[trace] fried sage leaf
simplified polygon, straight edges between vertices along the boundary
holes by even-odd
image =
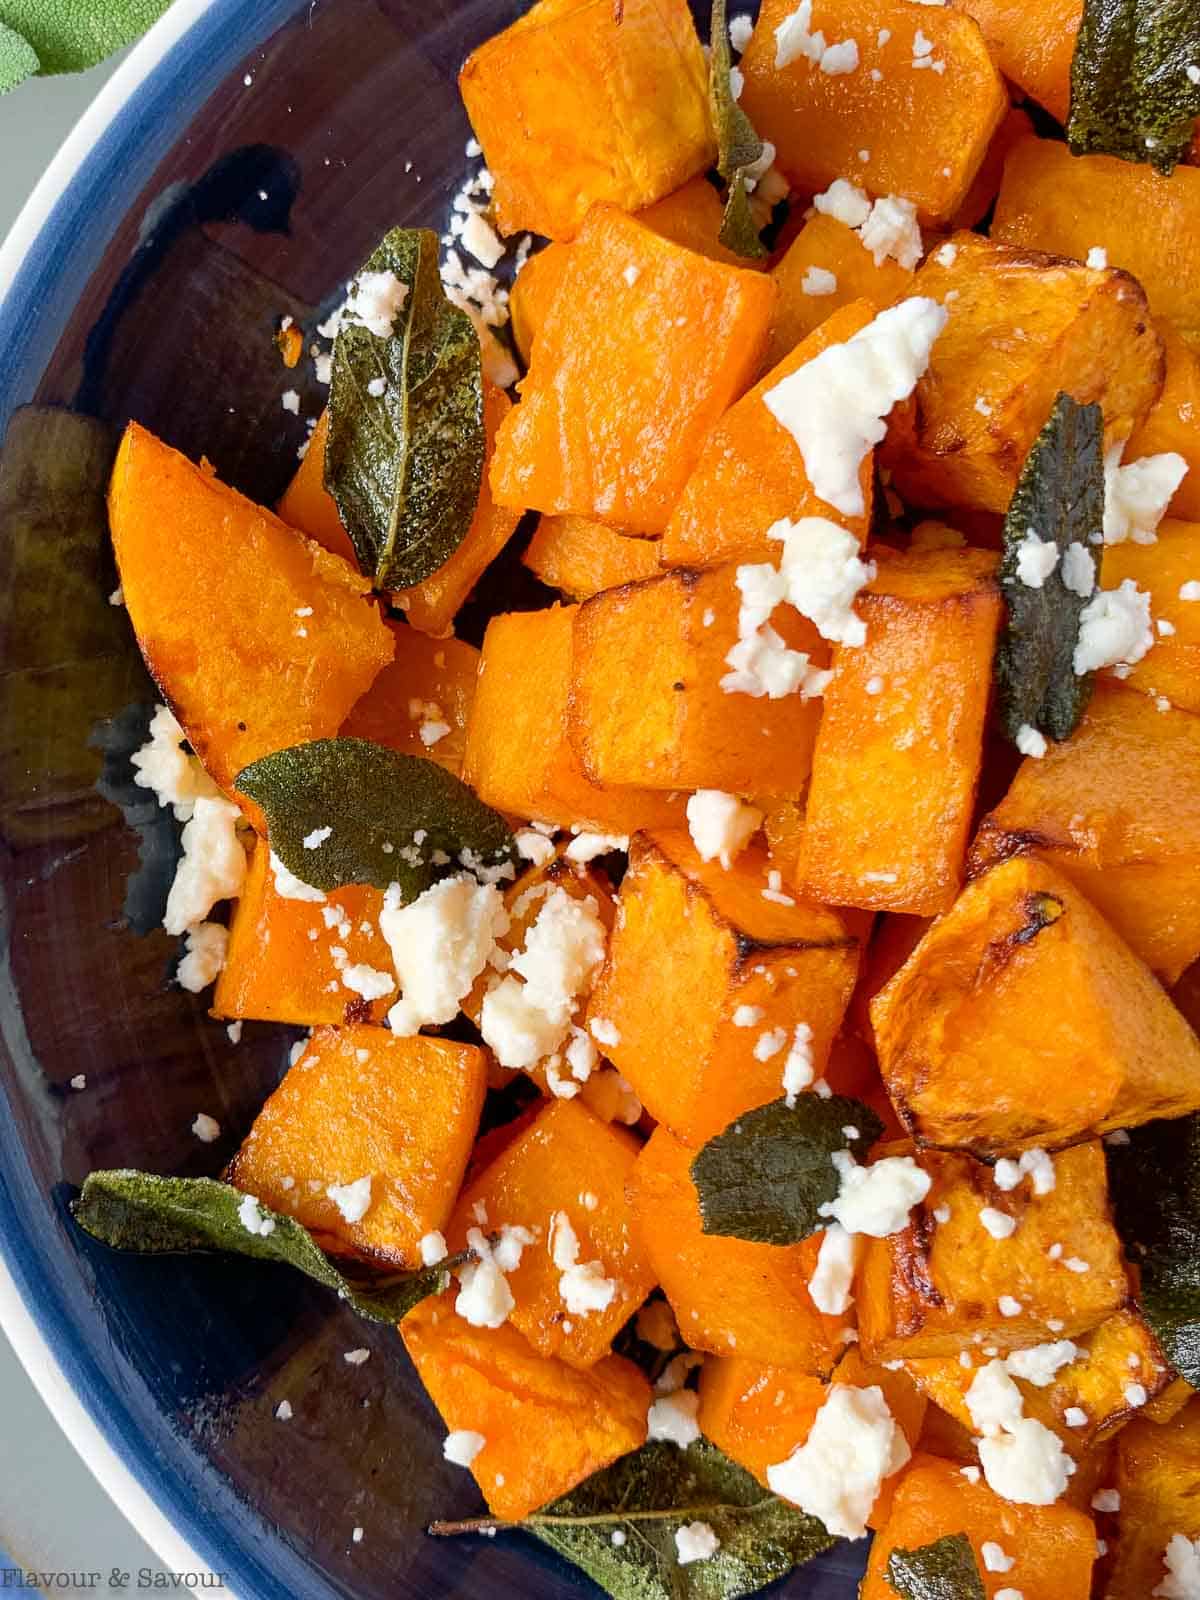
[[[290,1265],[336,1293],[365,1319],[395,1324],[418,1302],[445,1287],[447,1272],[467,1259],[462,1255],[421,1271],[374,1277],[352,1275],[334,1266],[300,1223],[263,1205],[229,1185],[211,1179],[166,1177],[129,1170],[92,1172],[71,1208],[76,1221],[86,1233],[112,1248],[143,1254],[231,1253]]]
[[[718,173],[727,186],[725,210],[719,237],[725,247],[748,259],[760,259],[767,254],[749,204],[749,169],[761,160],[765,146],[733,95],[731,77],[731,54],[725,0],[713,0],[710,29],[709,84],[710,105],[718,142]]]
[[[431,761],[356,738],[334,738],[295,746],[258,759],[238,775],[236,788],[260,805],[267,817],[271,848],[290,872],[312,887],[328,892],[350,884],[399,885],[403,903],[416,898],[433,883],[465,866],[494,868],[516,860],[513,836],[501,815],[482,803],[465,784]]]
[[[448,1534],[524,1528],[579,1567],[615,1600],[732,1600],[752,1594],[834,1544],[822,1525],[766,1491],[751,1475],[703,1439],[682,1450],[667,1442],[654,1442],[625,1457],[518,1525],[484,1517],[465,1523],[434,1523],[430,1533]],[[706,1522],[721,1543],[711,1557],[680,1566],[675,1531],[694,1521]],[[615,1531],[625,1536],[614,1545]]]
[[[1013,741],[1025,725],[1057,741],[1065,740],[1075,728],[1091,693],[1091,675],[1076,676],[1074,654],[1082,612],[1090,597],[1071,590],[1064,579],[1065,558],[1072,544],[1080,544],[1093,563],[1098,586],[1104,503],[1103,422],[1100,405],[1081,405],[1062,393],[1027,457],[1003,527],[1004,555],[999,575],[1009,611],[995,660],[999,713],[1006,732]],[[1020,549],[1031,532],[1058,547],[1059,561],[1040,587],[1032,587],[1019,577]]]
[[[973,1549],[965,1533],[946,1536],[930,1544],[911,1550],[896,1547],[889,1554],[886,1576],[889,1584],[903,1600],[986,1600],[985,1590]]]
[[[783,1099],[745,1113],[701,1149],[691,1164],[691,1174],[697,1190],[704,1232],[781,1245],[797,1242],[828,1225],[819,1208],[837,1197],[840,1179],[832,1162],[833,1153],[847,1149],[860,1159],[884,1131],[880,1119],[868,1106],[851,1098],[805,1093],[790,1108]]]
[[[1193,1387],[1200,1387],[1200,1112],[1183,1119],[1152,1122],[1130,1132],[1128,1145],[1110,1146],[1107,1151],[1110,1180],[1119,1231],[1127,1254],[1140,1267],[1140,1300],[1142,1312],[1171,1363]]]
[[[1130,162],[1148,163],[1167,175],[1188,154],[1200,106],[1200,9],[1193,0],[1086,0],[1072,64],[1068,142],[1074,154],[1107,154]]]
[[[443,566],[465,537],[473,518],[481,486],[485,452],[480,344],[470,317],[447,301],[439,273],[439,238],[430,230],[394,229],[369,257],[356,282],[361,290],[365,275],[393,275],[403,299],[391,319],[391,333],[374,331],[350,314],[344,315],[335,343],[324,478],[354,545],[361,569],[382,589],[396,589],[418,583]]]

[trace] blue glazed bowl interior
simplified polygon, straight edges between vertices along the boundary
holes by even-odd
[[[482,1596],[561,1597],[596,1593],[589,1582],[525,1535],[441,1542],[423,1532],[431,1518],[471,1516],[480,1504],[471,1477],[441,1459],[442,1428],[391,1330],[370,1327],[286,1270],[219,1259],[135,1259],[108,1253],[73,1229],[66,1203],[90,1168],[124,1166],[191,1175],[219,1173],[282,1072],[295,1031],[249,1023],[236,1047],[197,999],[170,982],[178,949],[156,924],[177,851],[174,826],[132,782],[129,761],[156,698],[121,614],[106,603],[116,578],[107,548],[77,553],[67,587],[48,595],[55,562],[1,528],[0,763],[4,968],[0,1007],[0,1247],[54,1355],[112,1443],[187,1540],[244,1600]],[[444,226],[470,134],[454,80],[467,51],[526,7],[517,0],[215,0],[107,127],[42,229],[0,310],[0,433],[26,402],[75,408],[119,429],[133,417],[255,499],[273,503],[293,471],[304,423],[281,410],[282,389],[299,388],[303,418],[324,403],[309,361],[285,375],[271,337],[281,314],[312,325],[388,226]],[[862,1549],[834,1551],[773,1589],[805,1600],[844,1600],[855,1593]],[[189,1131],[200,1110],[220,1120],[221,1140],[204,1146]],[[367,1344],[370,1361],[348,1366],[343,1352]],[[286,1424],[273,1415],[285,1397],[295,1413]],[[27,622],[55,610],[53,631]]]

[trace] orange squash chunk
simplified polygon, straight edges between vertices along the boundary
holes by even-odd
[[[343,970],[360,965],[388,975],[393,971],[391,953],[377,926],[384,895],[370,885],[351,885],[329,894],[323,904],[286,898],[278,893],[265,840],[258,842],[252,855],[243,888],[232,913],[226,961],[214,991],[212,1013],[215,1017],[281,1022],[307,1026],[382,1020],[396,996],[395,988],[385,997],[370,1002],[343,982]],[[334,949],[342,951],[345,959],[334,957]]]
[[[768,1488],[767,1467],[781,1463],[806,1442],[817,1413],[835,1385],[880,1388],[891,1413],[912,1449],[918,1442],[928,1403],[906,1372],[868,1365],[854,1345],[849,1346],[827,1383],[798,1370],[766,1365],[737,1356],[708,1359],[700,1371],[698,1420],[703,1434]],[[867,1523],[879,1529],[887,1519],[898,1475],[885,1479]]]
[[[1010,107],[993,137],[986,155],[966,196],[950,222],[951,229],[975,229],[991,210],[998,195],[1008,155],[1017,143],[1034,132],[1034,126],[1028,114],[1019,107]]]
[[[873,1543],[859,1600],[899,1600],[886,1576],[889,1555],[896,1548],[916,1549],[948,1535],[965,1533],[972,1545],[988,1600],[1007,1589],[1016,1589],[1025,1600],[1089,1600],[1096,1549],[1095,1529],[1091,1517],[1061,1502],[1050,1506],[1019,1505],[1005,1500],[981,1482],[971,1483],[955,1463],[920,1455],[898,1480],[888,1521]],[[981,1548],[986,1543],[996,1543],[1015,1563],[1006,1573],[986,1571]]]
[[[595,785],[588,779],[568,740],[566,724],[570,686],[574,608],[553,608],[538,612],[505,614],[492,618],[485,635],[477,690],[468,727],[463,777],[487,803],[520,817],[549,822],[582,824],[607,833],[625,835],[644,827],[677,824],[683,817],[683,800],[646,789]]]
[[[860,300],[833,313],[724,415],[710,433],[660,542],[659,555],[663,566],[703,566],[732,561],[775,561],[781,548],[767,533],[779,519],[821,516],[848,527],[863,541],[870,526],[873,482],[873,452],[868,452],[859,471],[866,509],[862,518],[845,518],[817,495],[809,480],[802,455],[792,435],[776,419],[764,402],[764,394],[831,346],[844,343],[873,319],[874,307]]]
[[[472,1046],[425,1036],[400,1037],[378,1026],[319,1028],[260,1113],[230,1166],[229,1181],[276,1210],[292,1216],[317,1236],[324,1248],[409,1270],[422,1266],[421,1237],[447,1225],[476,1134],[485,1091],[485,1052]],[[370,1180],[366,1209],[358,1220],[348,1221],[343,1209],[360,1210],[362,1197],[330,1195],[329,1190],[358,1184],[364,1177]]]
[[[1200,720],[1180,710],[1158,711],[1154,701],[1125,687],[1101,681],[1073,737],[1050,748],[1043,760],[1024,760],[1006,796],[982,822],[969,859],[972,875],[1019,852],[1035,849],[1078,886],[1135,953],[1169,985],[1200,955]],[[1122,546],[1106,549],[1105,559],[1120,557]],[[1150,663],[1163,641],[1145,658]]]
[[[978,22],[990,51],[1003,76],[1065,124],[1069,110],[1071,65],[1083,9],[1083,0],[959,0],[959,7]]]
[[[1103,407],[1107,444],[1127,438],[1157,399],[1164,378],[1162,349],[1140,287],[1124,273],[1092,269],[990,241],[972,233],[957,233],[948,244],[934,251],[915,275],[914,292],[947,303],[949,322],[934,345],[928,370],[917,385],[912,406],[896,415],[880,457],[894,473],[896,488],[904,500],[930,507],[957,507],[1002,513],[1007,511],[1022,465],[1060,390]]]
[[[481,655],[473,646],[453,638],[435,639],[403,623],[387,622],[395,643],[395,655],[350,713],[340,732],[343,736],[363,738],[407,754],[429,758],[457,775],[461,769],[468,723]]]
[[[1055,1187],[1038,1194],[1034,1179],[1023,1175],[1014,1189],[1001,1189],[993,1168],[960,1152],[924,1150],[918,1160],[933,1179],[930,1191],[903,1230],[884,1239],[865,1240],[855,1289],[863,1356],[872,1361],[978,1353],[983,1343],[1007,1350],[1084,1334],[1121,1308],[1129,1294],[1120,1241],[1110,1220],[1103,1146],[1094,1142],[1064,1151],[1053,1157]],[[1011,1216],[1018,1225],[1009,1237],[997,1239],[979,1220],[985,1207]],[[1087,1261],[1088,1271],[1078,1272],[1066,1263]]]
[[[1166,351],[1166,377],[1161,395],[1127,445],[1123,458],[1128,462],[1150,455],[1169,452],[1179,453],[1188,463],[1189,469],[1171,502],[1169,515],[1187,521],[1200,522],[1200,347],[1188,341],[1173,324],[1158,320],[1156,327]]]
[[[303,537],[132,422],[116,457],[108,500],[113,543],[128,614],[150,672],[213,780],[229,791],[242,768],[266,753],[337,733],[347,713],[391,657],[392,640],[368,596],[370,586],[342,561]]]
[[[455,1291],[422,1302],[400,1323],[400,1337],[448,1431],[467,1430],[481,1434],[486,1442],[469,1467],[493,1515],[517,1522],[645,1442],[651,1394],[649,1383],[630,1361],[610,1355],[586,1371],[537,1354],[511,1323],[492,1329],[472,1327],[453,1312]]]
[[[1191,328],[1200,327],[1200,168],[1180,165],[1168,178],[1150,167],[1100,155],[1076,157],[1059,141],[1031,139],[1019,143],[1008,158],[992,227],[992,238],[1020,247],[1083,260],[1094,246],[1106,249],[1110,265],[1132,274],[1140,282],[1154,314]]]
[[[332,553],[341,557],[357,570],[358,562],[352,541],[343,524],[336,503],[324,485],[324,461],[329,419],[325,410],[319,417],[300,465],[276,508],[281,521],[302,532]]]
[[[782,1072],[798,1025],[808,1025],[814,1078],[820,1077],[853,989],[860,944],[837,912],[808,902],[779,903],[764,898],[769,858],[752,846],[726,871],[718,862],[702,863],[685,833],[658,833],[633,839],[608,955],[589,1002],[589,1021],[607,1056],[630,1082],[651,1114],[688,1145],[701,1145],[745,1111],[782,1097]]]
[[[975,795],[981,768],[994,648],[1004,609],[991,552],[958,549],[878,555],[878,575],[860,595],[856,607],[867,628],[866,643],[837,649],[814,755],[798,881],[801,892],[821,902],[928,916],[948,910],[961,886]]]
[[[514,342],[525,366],[529,365],[534,339],[544,323],[550,307],[559,288],[570,257],[570,245],[551,243],[542,250],[529,256],[513,280],[509,303],[510,323]]]
[[[541,517],[522,561],[542,582],[561,591],[570,600],[582,600],[604,590],[656,575],[659,569],[658,541],[631,536],[593,519],[568,515]]]
[[[1167,1575],[1164,1557],[1168,1541],[1178,1533],[1190,1539],[1200,1539],[1200,1398],[1195,1398],[1165,1426],[1137,1418],[1117,1438],[1114,1484],[1120,1496],[1116,1555],[1105,1592],[1106,1600],[1143,1600],[1154,1593]]]
[[[598,206],[588,215],[533,349],[529,373],[520,386],[522,401],[500,429],[491,469],[491,487],[498,505],[596,517],[634,533],[659,534],[697,460],[708,429],[745,388],[758,369],[776,294],[768,276],[711,261],[667,240],[612,206]]]
[[[805,790],[820,713],[820,702],[797,693],[771,700],[723,690],[727,655],[737,642],[740,601],[735,564],[706,570],[677,569],[654,579],[597,594],[578,608],[575,622],[572,679],[568,718],[570,740],[587,775],[601,785],[638,783],[665,790],[711,788],[737,793],[796,796]],[[823,666],[829,650],[810,623],[789,608],[778,609],[771,623],[787,644]]]
[[[674,1312],[683,1338],[692,1349],[823,1375],[830,1373],[843,1347],[840,1335],[848,1319],[823,1315],[814,1307],[807,1287],[816,1265],[821,1235],[790,1246],[774,1246],[704,1233],[689,1167],[695,1153],[659,1127],[637,1158],[629,1192],[637,1229],[654,1272]]]
[[[773,368],[845,307],[863,299],[869,302],[877,313],[912,291],[914,273],[888,257],[879,266],[854,231],[828,214],[814,212],[774,267],[771,272],[778,289],[778,300],[765,359]],[[836,286],[830,293],[816,294],[806,291],[804,284],[813,268],[834,275]]]
[[[966,193],[1008,104],[1005,88],[975,23],[956,10],[929,6],[927,15],[913,12],[907,0],[814,0],[810,30],[823,33],[828,45],[855,40],[859,64],[850,72],[831,75],[805,54],[779,69],[775,30],[796,10],[793,0],[764,0],[756,28],[740,64],[746,82],[740,103],[761,136],[776,145],[776,163],[799,191],[823,191],[838,177],[848,178],[875,195],[903,195],[916,203],[922,222],[933,223],[950,218]],[[926,70],[914,69],[918,29],[932,45]]]
[[[1188,582],[1200,582],[1200,523],[1166,521],[1159,526],[1157,542],[1147,545],[1129,542],[1105,549],[1101,573],[1101,588],[1116,589],[1128,578],[1151,597],[1151,613],[1156,622],[1167,622],[1173,630],[1169,635],[1159,634],[1151,651],[1122,677],[1128,686],[1191,713],[1200,713],[1200,603],[1180,599],[1180,591]]]
[[[1150,972],[1071,882],[1038,856],[1017,856],[970,883],[951,910],[932,927],[907,963],[870,1005],[882,1074],[901,1118],[920,1141],[990,1154],[1040,1145],[1057,1145],[1158,1118],[1182,1116],[1200,1107],[1200,1043]]]
[[[706,65],[686,0],[626,0],[620,11],[584,0],[542,0],[516,22],[475,49],[461,70],[458,88],[494,179],[493,208],[502,233],[529,231],[557,239],[573,238],[592,203],[609,201],[631,212],[650,203],[709,166],[715,149],[708,108]]]
[[[507,1276],[516,1304],[508,1319],[541,1355],[560,1359],[575,1367],[590,1367],[610,1352],[612,1339],[654,1287],[655,1279],[625,1196],[640,1145],[630,1133],[605,1123],[574,1100],[555,1100],[462,1192],[446,1237],[452,1252],[465,1247],[469,1230],[479,1225],[490,1231],[508,1225],[526,1227],[537,1241],[523,1250],[520,1265]],[[553,1253],[574,1233],[580,1266],[597,1263],[597,1275],[612,1284],[613,1296],[606,1307],[583,1312],[572,1310],[568,1300],[573,1291]],[[486,1225],[477,1221],[480,1206],[486,1214]],[[566,1217],[565,1231],[556,1219]]]

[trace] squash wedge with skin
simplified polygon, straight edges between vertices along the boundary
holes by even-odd
[[[336,734],[351,708],[391,658],[393,641],[370,598],[369,585],[347,563],[303,537],[132,422],[117,454],[108,498],[112,539],[128,614],[149,670],[212,779],[228,792],[249,762],[274,751]]]
[[[1167,1576],[1164,1556],[1168,1542],[1176,1533],[1193,1540],[1200,1539],[1200,1396],[1164,1425],[1141,1419],[1130,1424],[1117,1438],[1114,1483],[1121,1500],[1117,1524],[1116,1556],[1104,1590],[1105,1600],[1141,1600],[1154,1594]]]

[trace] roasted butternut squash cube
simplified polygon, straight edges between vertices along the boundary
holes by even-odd
[[[1077,885],[1136,954],[1169,985],[1200,955],[1200,720],[1179,710],[1158,708],[1152,699],[1119,685],[1100,682],[1075,733],[1064,743],[1050,746],[1044,759],[1023,761],[1005,798],[983,820],[971,852],[969,870],[974,875],[1015,854],[1035,849]],[[1119,557],[1119,545],[1105,554]]]
[[[951,217],[965,194],[1008,104],[1007,93],[975,23],[955,9],[930,7],[928,16],[914,14],[905,0],[814,0],[808,35],[822,34],[827,48],[804,50],[804,39],[777,39],[777,31],[797,11],[791,0],[764,0],[755,31],[739,65],[746,80],[740,103],[761,136],[776,145],[776,163],[797,189],[810,193],[825,190],[836,178],[848,178],[875,195],[902,195],[916,203],[922,222],[935,223]],[[830,51],[848,52],[853,44],[853,60],[840,63]]]
[[[1200,169],[1182,164],[1168,177],[1148,166],[1099,155],[1073,156],[1063,142],[1030,138],[1017,145],[1008,158],[991,232],[993,238],[1018,247],[1084,261],[1092,247],[1104,248],[1111,266],[1132,274],[1142,286],[1152,312],[1188,328],[1200,327]]]
[[[649,1383],[630,1361],[610,1355],[586,1371],[537,1354],[511,1323],[493,1329],[473,1327],[454,1314],[454,1291],[421,1302],[399,1325],[404,1345],[448,1430],[480,1433],[485,1442],[469,1466],[493,1515],[517,1522],[645,1442],[651,1394]]]
[[[796,346],[814,334],[839,311],[862,299],[868,301],[878,313],[912,291],[914,273],[889,257],[878,264],[855,231],[828,214],[814,212],[771,271],[779,292],[765,360],[772,368],[789,356]],[[836,281],[830,288],[828,274]]]
[[[1120,1496],[1116,1556],[1105,1591],[1106,1600],[1140,1600],[1159,1592],[1167,1574],[1166,1555],[1169,1541],[1178,1534],[1189,1540],[1200,1540],[1200,1398],[1195,1398],[1165,1426],[1140,1418],[1123,1430],[1116,1441],[1115,1486]]]
[[[928,1405],[924,1396],[905,1372],[866,1364],[855,1346],[850,1344],[828,1382],[794,1369],[766,1365],[737,1356],[708,1359],[700,1371],[698,1420],[703,1434],[768,1488],[767,1468],[787,1460],[791,1453],[806,1442],[818,1409],[825,1403],[833,1386],[847,1384],[857,1388],[880,1387],[889,1410],[912,1448],[916,1447]],[[898,1476],[885,1479],[868,1520],[869,1527],[881,1528],[886,1521]]]
[[[851,528],[862,542],[870,525],[873,483],[873,452],[868,451],[859,472],[866,509],[862,518],[846,518],[820,498],[809,480],[797,442],[764,403],[765,394],[832,345],[844,343],[874,319],[874,307],[860,300],[833,314],[797,346],[717,422],[707,439],[659,544],[659,558],[663,566],[705,566],[734,561],[775,561],[781,548],[767,532],[779,519],[821,516]]]
[[[529,366],[534,338],[542,326],[559,287],[570,256],[570,247],[565,243],[551,243],[542,250],[530,255],[515,276],[510,293],[509,312],[513,340],[525,366]]]
[[[711,788],[731,792],[794,797],[805,790],[820,713],[820,701],[797,692],[773,699],[746,695],[725,686],[729,655],[738,642],[741,598],[734,564],[701,571],[685,568],[594,596],[577,608],[568,719],[570,741],[588,778],[603,786],[637,783],[664,790]],[[786,606],[777,610],[770,622],[786,645],[823,667],[829,650],[809,621]]]
[[[1186,600],[1187,584],[1200,582],[1200,523],[1166,521],[1160,525],[1155,544],[1129,542],[1106,548],[1101,573],[1101,589],[1117,589],[1125,579],[1134,581],[1139,589],[1149,594],[1158,637],[1147,656],[1120,674],[1128,686],[1192,714],[1200,713],[1200,602]],[[1158,624],[1166,623],[1171,631],[1164,634]]]
[[[634,533],[659,535],[697,460],[707,431],[756,375],[774,306],[775,289],[768,276],[702,258],[610,206],[598,206],[585,221],[532,351],[529,373],[520,385],[521,402],[501,428],[491,468],[491,489],[499,505],[595,517]]]
[[[688,1170],[695,1152],[674,1139],[664,1127],[657,1128],[637,1159],[629,1191],[638,1233],[654,1272],[674,1312],[683,1338],[691,1348],[824,1376],[832,1370],[844,1346],[840,1336],[849,1319],[824,1315],[815,1308],[807,1288],[816,1265],[821,1235],[791,1246],[774,1246],[703,1233],[697,1195]]]
[[[993,208],[999,192],[1008,155],[1019,141],[1033,134],[1034,126],[1030,117],[1022,108],[1014,106],[1008,110],[992,138],[983,161],[964,199],[950,223],[951,230],[976,228]]]
[[[1159,453],[1178,453],[1190,467],[1170,503],[1169,515],[1186,521],[1200,522],[1200,346],[1190,342],[1173,324],[1158,319],[1156,326],[1166,352],[1166,377],[1161,395],[1127,445],[1123,458],[1128,462]]]
[[[487,803],[517,816],[547,822],[582,824],[606,833],[626,836],[641,827],[670,826],[683,820],[683,800],[648,789],[595,784],[588,779],[567,737],[575,608],[555,607],[544,611],[503,614],[492,618],[485,635],[476,692],[468,727],[462,776]]]
[[[893,555],[882,548],[877,554],[878,574],[859,596],[856,609],[867,627],[864,645],[837,649],[815,748],[798,882],[802,893],[824,903],[927,916],[947,910],[961,887],[975,795],[981,770],[994,650],[1004,611],[992,553],[958,548]]]
[[[404,1038],[376,1026],[319,1028],[259,1114],[230,1166],[229,1181],[273,1208],[295,1218],[318,1237],[325,1248],[401,1268],[421,1267],[421,1237],[447,1226],[478,1128],[486,1086],[485,1052],[470,1045],[419,1035]]]
[[[959,0],[960,8],[977,21],[992,55],[1004,77],[1065,124],[1070,104],[1070,73],[1080,21],[1083,13],[1083,0]]]
[[[1096,1142],[1071,1148],[1052,1158],[1053,1189],[1035,1166],[1032,1175],[995,1169],[962,1153],[925,1150],[919,1160],[934,1182],[906,1228],[886,1238],[866,1240],[856,1290],[863,1355],[872,1362],[976,1352],[981,1343],[1011,1349],[1082,1335],[1119,1310],[1129,1293],[1120,1242],[1109,1217],[1104,1149]],[[1012,1234],[998,1238],[980,1218],[984,1210],[999,1232],[998,1215],[1015,1220]],[[1016,1187],[1000,1186],[1016,1176]]]
[[[710,165],[715,148],[708,107],[706,65],[686,0],[626,0],[620,12],[581,0],[544,0],[474,51],[459,73],[459,89],[494,181],[493,208],[502,233],[529,231],[557,239],[572,239],[592,204],[605,200],[632,212],[666,194]]]
[[[318,419],[301,462],[276,509],[280,519],[358,569],[357,553],[341,519],[336,503],[324,485],[324,467],[329,418],[324,410]]]
[[[392,640],[358,573],[131,422],[116,457],[109,495],[110,529],[127,610],[148,668],[210,776],[228,791],[245,765],[270,752],[337,733],[347,713],[391,658]]]
[[[988,1600],[1013,1589],[1025,1600],[1089,1600],[1096,1549],[1095,1529],[1091,1517],[1067,1505],[1036,1506],[1015,1504],[994,1493],[985,1483],[970,1481],[956,1463],[919,1455],[901,1476],[894,1492],[890,1517],[873,1542],[859,1600],[898,1600],[897,1592],[887,1580],[888,1559],[894,1549],[917,1549],[948,1535],[965,1533],[971,1543]],[[982,1554],[984,1544],[995,1544],[1014,1564],[1002,1574],[988,1569]]]
[[[590,1367],[610,1352],[612,1339],[653,1288],[656,1280],[625,1195],[640,1145],[631,1134],[602,1121],[574,1100],[552,1100],[508,1147],[463,1190],[446,1235],[451,1252],[464,1248],[471,1228],[499,1229],[507,1225],[526,1228],[536,1242],[522,1250],[520,1265],[507,1276],[516,1304],[508,1319],[541,1355],[560,1359],[574,1367]]]
[[[232,912],[226,960],[213,993],[212,1015],[220,1018],[258,1020],[309,1026],[382,1021],[397,994],[392,957],[377,923],[384,904],[382,892],[369,885],[351,885],[329,894],[320,902],[284,897],[277,888],[266,841],[259,841],[254,848],[241,894]],[[392,986],[381,996],[377,989],[389,978]]]
[[[629,535],[591,518],[568,516],[543,516],[521,560],[544,583],[561,591],[569,600],[582,600],[602,591],[656,575],[659,569],[659,541]]]
[[[993,1154],[1041,1145],[1057,1146],[1161,1117],[1178,1117],[1200,1107],[1200,1043],[1151,973],[1071,882],[1038,856],[1017,856],[971,882],[870,1007],[883,1079],[903,1121],[920,1142]]]
[[[395,644],[395,656],[352,710],[341,730],[341,735],[366,739],[406,754],[427,757],[457,775],[461,770],[468,722],[481,655],[473,646],[453,638],[437,640],[405,624],[388,622]]]
[[[1103,408],[1107,444],[1127,438],[1157,400],[1163,381],[1163,352],[1140,286],[1123,272],[1100,270],[996,243],[972,233],[959,233],[931,254],[915,275],[914,292],[945,303],[950,319],[934,345],[928,369],[917,386],[912,407],[897,413],[880,454],[904,500],[929,507],[956,507],[1004,513],[1011,500],[1022,466],[1060,391]]]
[[[820,1077],[852,992],[859,959],[859,943],[837,912],[770,890],[766,854],[753,847],[743,852],[727,872],[718,862],[702,863],[686,834],[658,833],[633,839],[606,962],[589,999],[589,1025],[609,1058],[629,1081],[651,1114],[686,1144],[699,1145],[721,1131],[741,1113],[782,1096],[782,1075],[799,1027],[806,1027],[813,1077]]]

